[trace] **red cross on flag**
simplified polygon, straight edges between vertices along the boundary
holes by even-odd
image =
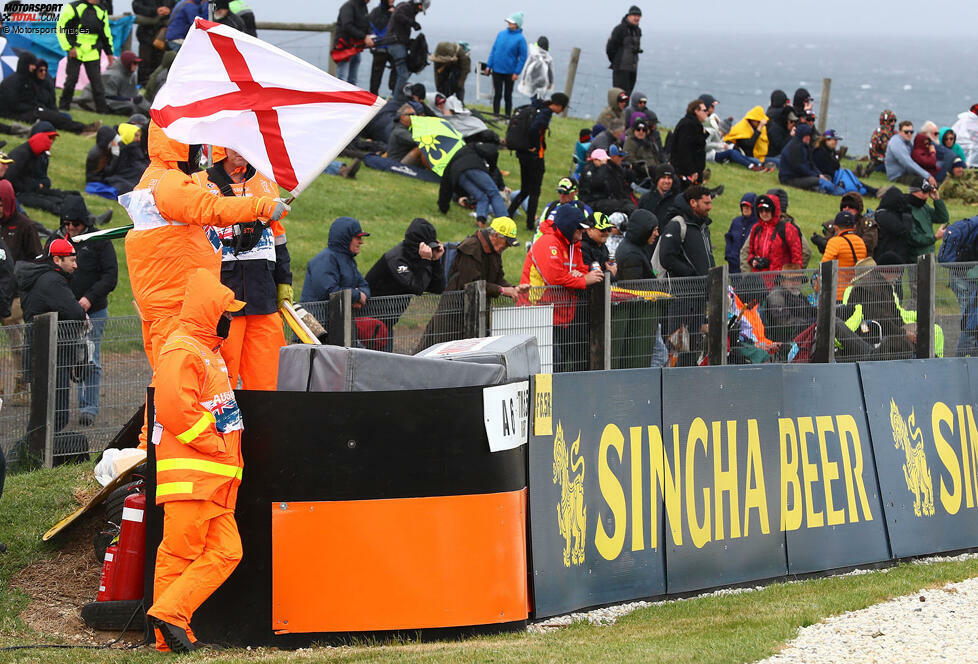
[[[384,105],[384,100],[324,72],[289,53],[229,27],[197,18],[169,71],[166,82],[157,95],[149,114],[170,138],[189,144],[211,144],[233,148],[259,171],[296,196],[311,183]]]

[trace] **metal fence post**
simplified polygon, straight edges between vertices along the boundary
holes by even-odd
[[[341,291],[333,292],[330,296],[327,307],[327,344],[331,345],[348,347],[352,345],[352,313],[351,290],[347,289]]]
[[[589,370],[611,370],[611,281],[609,277],[600,282],[587,287],[589,358]]]
[[[487,333],[487,324],[485,312],[487,307],[486,283],[483,279],[465,284],[463,294],[463,332],[464,338],[478,338],[485,337]]]
[[[916,355],[917,359],[929,359],[935,357],[935,340],[934,335],[936,288],[936,265],[934,253],[928,253],[918,258],[916,278],[917,282],[917,299],[916,303],[917,321]]]
[[[707,345],[709,366],[719,366],[727,364],[727,295],[729,279],[728,265],[724,264],[710,269],[707,276],[707,295],[708,309],[707,313],[708,331]]]
[[[830,363],[834,360],[836,315],[835,298],[837,290],[838,270],[838,262],[834,260],[820,264],[818,300],[816,319],[816,335],[813,354],[811,359],[812,363]]]
[[[58,316],[55,312],[36,315],[32,321],[30,350],[31,354],[31,396],[28,435],[28,465],[32,466],[43,461],[44,467],[53,468],[53,454],[55,423],[55,405]]]

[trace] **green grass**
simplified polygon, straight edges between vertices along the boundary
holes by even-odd
[[[273,650],[237,650],[210,657],[196,655],[186,661],[337,662],[513,662],[662,662],[744,662],[766,657],[795,636],[799,627],[811,625],[829,616],[866,607],[887,599],[978,575],[978,559],[922,565],[905,564],[874,573],[777,584],[755,592],[662,603],[633,612],[612,626],[596,626],[580,623],[542,635],[522,633],[425,644],[410,642],[368,643],[352,647],[284,652]],[[56,545],[40,543],[40,536],[52,523],[73,508],[72,490],[76,487],[92,488],[91,472],[76,466],[22,473],[9,478],[0,508],[0,541],[6,541],[11,549],[0,558],[0,647],[34,643],[58,643],[50,635],[38,634],[25,625],[20,616],[29,601],[22,592],[9,590],[10,577],[30,563],[55,554]],[[144,649],[136,652],[69,650],[0,651],[0,662],[161,662],[173,659]]]
[[[300,293],[307,262],[325,246],[330,223],[338,216],[354,216],[360,220],[365,230],[371,233],[358,261],[363,274],[388,249],[401,240],[408,223],[415,217],[428,218],[437,228],[442,241],[459,240],[474,231],[474,218],[455,204],[445,216],[436,209],[438,185],[362,168],[353,181],[333,176],[321,176],[295,201],[291,215],[286,220],[296,296]],[[723,238],[731,219],[739,214],[739,199],[747,191],[763,192],[778,185],[776,173],[762,175],[732,164],[710,164],[712,175],[709,186],[725,185],[725,193],[714,201],[711,231],[717,262],[723,261]],[[555,198],[556,182],[570,171],[573,148],[580,129],[590,123],[572,118],[554,118],[548,140],[547,166],[540,206]],[[84,190],[84,158],[95,140],[63,132],[52,149],[50,175],[54,186],[61,189]],[[838,197],[791,189],[789,210],[807,236],[838,212]],[[119,287],[110,295],[110,316],[134,314],[122,240],[115,242],[120,265]],[[130,221],[121,206],[100,197],[86,196],[87,203],[95,214],[112,207],[116,212],[110,226],[125,225]],[[524,254],[519,246],[504,253],[504,266],[509,280],[516,281],[521,271]],[[502,151],[499,167],[511,173],[505,182],[514,189],[519,188],[519,164],[509,151]],[[974,208],[958,203],[948,205],[952,221],[974,215]],[[59,222],[54,216],[35,210],[29,210],[30,215],[51,228]],[[525,218],[516,219],[522,243],[532,236],[525,229]],[[81,111],[75,114],[80,121],[89,122],[97,118],[95,114]],[[884,175],[876,174],[867,180],[876,187],[886,183]],[[7,136],[9,150],[23,140]],[[875,208],[873,199],[866,203]]]

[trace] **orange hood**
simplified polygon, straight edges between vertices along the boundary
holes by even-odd
[[[149,128],[148,147],[148,153],[151,161],[156,165],[162,165],[170,169],[179,169],[179,162],[188,162],[190,149],[188,145],[169,138],[155,122],[151,121]]]
[[[217,323],[224,312],[234,308],[237,302],[232,291],[221,283],[219,279],[206,269],[198,268],[193,272],[188,281],[184,300],[179,317],[182,326],[196,338],[212,348],[223,340],[215,334]]]

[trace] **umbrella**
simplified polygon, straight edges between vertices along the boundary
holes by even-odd
[[[464,146],[463,136],[447,122],[441,118],[422,116],[413,116],[411,126],[412,137],[417,143],[429,164],[432,171],[441,176],[454,154]]]
[[[5,78],[15,72],[17,65],[18,55],[9,44],[6,38],[0,36],[0,74],[0,78]]]

